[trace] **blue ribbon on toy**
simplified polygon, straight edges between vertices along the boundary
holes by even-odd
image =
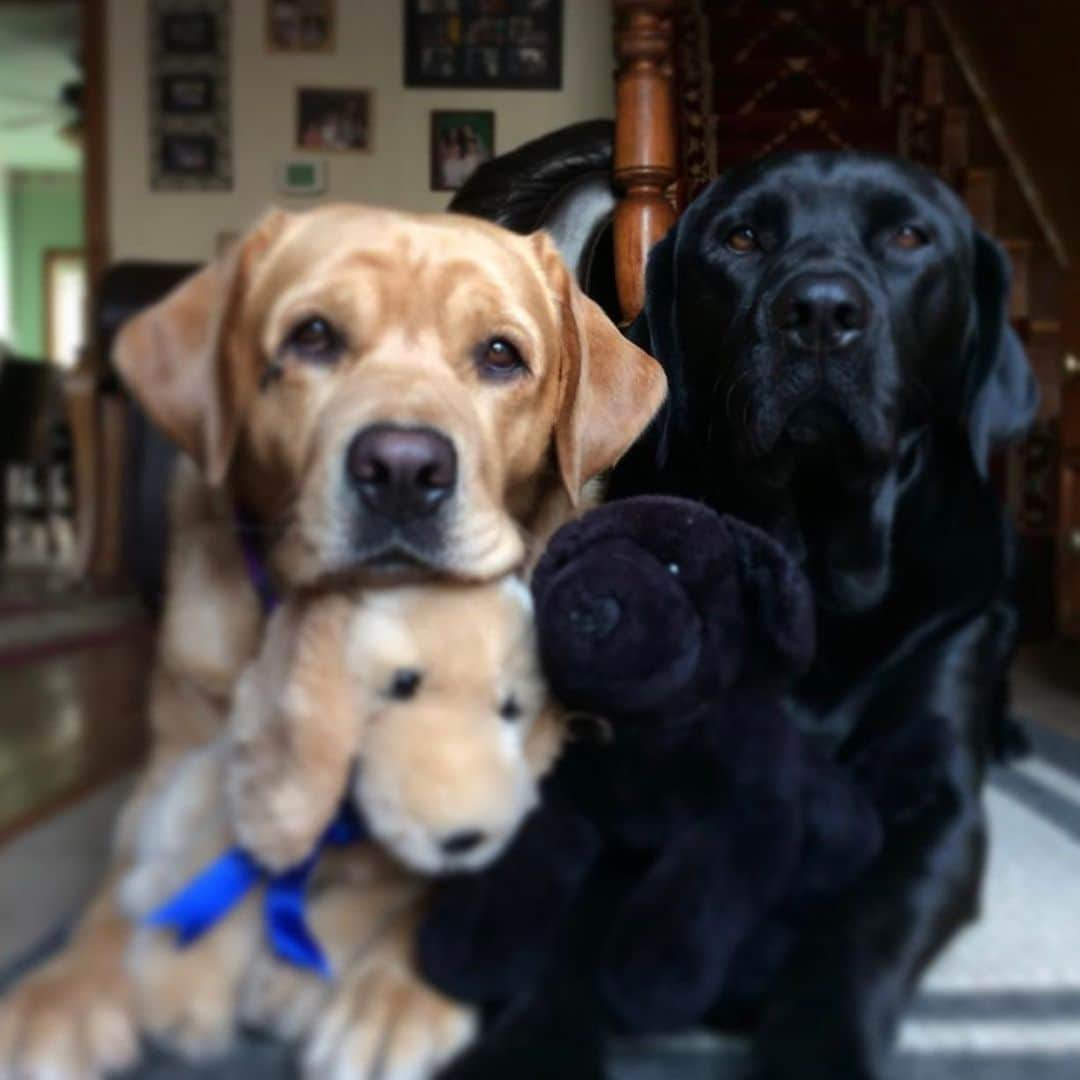
[[[227,851],[194,878],[189,884],[145,919],[149,927],[175,929],[178,945],[186,948],[220,921],[258,885],[265,882],[264,920],[270,945],[277,956],[296,966],[312,970],[328,979],[332,974],[331,966],[308,925],[305,911],[307,884],[326,846],[346,847],[366,839],[368,834],[351,804],[345,804],[310,856],[298,865],[279,874],[270,874],[239,846]]]

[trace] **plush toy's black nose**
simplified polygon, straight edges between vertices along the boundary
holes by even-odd
[[[456,451],[450,440],[438,432],[427,428],[406,428],[380,423],[364,429],[353,438],[346,455],[346,468],[350,481],[370,509],[399,523],[404,523],[433,512],[453,492],[457,477]]]
[[[847,274],[833,273],[812,273],[797,276],[782,289],[773,307],[773,321],[785,341],[800,348],[821,351],[830,351],[849,347],[859,339],[867,326],[869,318],[869,300],[859,283]]]
[[[619,624],[622,613],[622,606],[612,594],[585,598],[570,610],[569,617],[573,630],[582,636],[600,640],[610,635]]]
[[[479,846],[485,840],[485,834],[477,830],[467,830],[454,833],[445,838],[441,843],[441,848],[445,853],[455,855],[465,854]]]

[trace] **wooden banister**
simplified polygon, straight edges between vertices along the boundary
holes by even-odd
[[[674,0],[615,0],[616,116],[614,179],[622,194],[614,215],[614,243],[618,297],[624,318],[630,321],[643,305],[645,263],[650,248],[668,231],[675,219],[675,211],[665,195],[676,174],[676,142],[672,69]]]

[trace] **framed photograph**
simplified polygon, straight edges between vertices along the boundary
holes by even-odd
[[[335,38],[335,0],[264,0],[266,7],[267,33],[267,48],[273,52],[327,52],[333,50]]]
[[[406,86],[559,89],[562,83],[562,54],[563,0],[404,0],[404,77]]]
[[[493,157],[495,150],[495,112],[481,110],[459,111],[437,110],[431,112],[430,151],[431,189],[437,191],[453,191],[462,186],[479,165]]]
[[[178,177],[203,179],[215,176],[217,164],[217,146],[213,137],[209,135],[171,133],[161,135],[160,158],[162,166],[165,171]]]
[[[281,194],[289,196],[312,196],[323,194],[327,189],[327,162],[302,159],[292,159],[280,163],[278,167],[278,189]]]
[[[297,92],[297,111],[296,146],[300,150],[327,152],[366,152],[371,150],[373,121],[372,110],[373,92],[369,89],[300,88]]]
[[[214,106],[215,81],[210,74],[170,74],[162,76],[160,82],[160,106],[163,114],[186,115],[200,113],[212,113]]]
[[[150,161],[150,185],[153,190],[229,190],[232,186],[230,52],[230,0],[149,0],[148,39],[148,114]]]
[[[213,53],[217,48],[218,25],[214,13],[207,10],[180,10],[160,14],[160,35],[162,52],[169,55],[186,56]]]

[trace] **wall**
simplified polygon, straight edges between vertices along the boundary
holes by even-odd
[[[299,85],[366,86],[374,89],[374,151],[368,154],[329,154],[329,198],[363,200],[414,210],[441,210],[450,196],[429,190],[429,111],[434,108],[490,108],[496,111],[496,151],[501,152],[572,121],[613,115],[611,0],[566,0],[562,91],[408,90],[402,84],[402,0],[337,0],[338,32],[333,54],[276,54],[265,51],[264,0],[232,0],[232,63],[234,190],[227,193],[152,193],[148,185],[146,25],[148,0],[109,0],[108,102],[111,257],[202,261],[212,254],[217,232],[242,228],[272,203],[299,208],[311,201],[280,197],[275,190],[275,166],[294,152],[295,90]]]
[[[45,350],[44,314],[44,252],[50,248],[79,249],[83,244],[81,179],[79,174],[11,171],[9,181],[10,209],[12,345],[17,352],[28,357],[43,357]]]
[[[1002,6],[1001,17],[988,17],[988,0],[938,0],[954,24],[979,73],[995,109],[1035,183],[1073,263],[1080,258],[1080,199],[1076,199],[1080,176],[1080,111],[1077,107],[1077,44],[1080,39],[1080,4],[1075,0],[1034,0]]]

